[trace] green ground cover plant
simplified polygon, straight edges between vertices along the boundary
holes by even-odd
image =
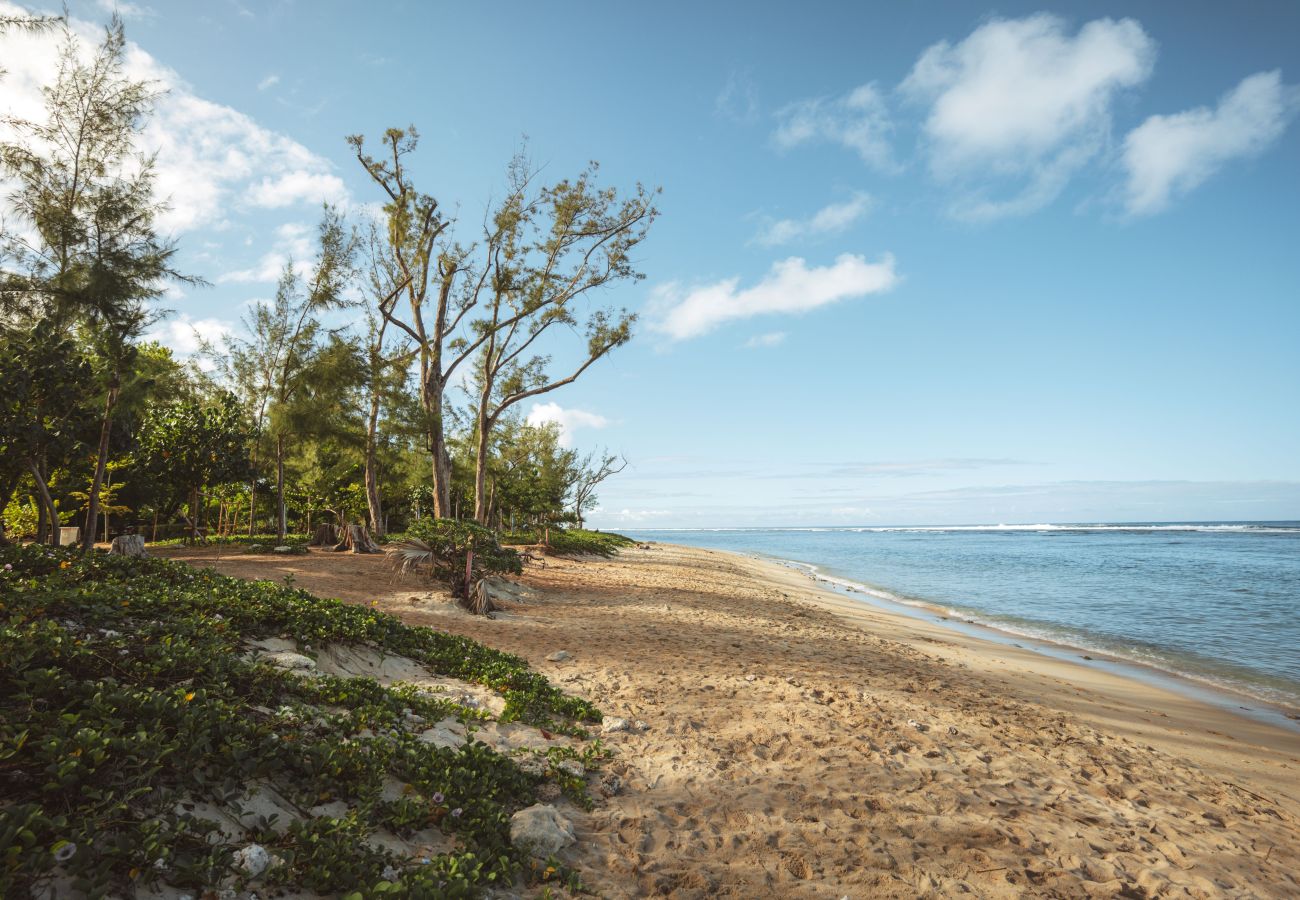
[[[236,851],[256,841],[275,857],[256,887],[363,896],[469,897],[518,877],[549,881],[558,869],[535,867],[509,840],[509,815],[534,801],[537,786],[549,777],[570,797],[582,798],[581,785],[529,770],[475,740],[455,750],[418,740],[419,732],[450,716],[471,725],[485,714],[407,685],[384,686],[371,679],[298,674],[246,653],[250,640],[288,638],[306,655],[325,645],[365,645],[416,660],[435,673],[485,685],[505,697],[502,716],[576,735],[601,715],[590,703],[561,693],[520,659],[447,632],[406,626],[391,616],[268,582],[246,582],[161,559],[133,560],[97,552],[84,556],[36,545],[0,550],[0,897],[22,898],[52,882],[76,896],[127,895],[165,883],[185,890],[248,885],[234,864]],[[405,837],[431,830],[452,840],[451,849],[414,860],[367,839],[379,832]],[[236,817],[243,833],[209,811],[251,807],[258,792],[280,798],[288,816]],[[596,742],[581,757],[590,764],[601,755]]]

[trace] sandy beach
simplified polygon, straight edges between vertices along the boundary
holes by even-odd
[[[654,543],[607,560],[548,560],[519,579],[530,589],[493,621],[468,616],[419,581],[393,581],[382,558],[314,552],[306,557],[232,555],[210,548],[158,552],[241,577],[293,580],[316,594],[376,605],[412,624],[437,625],[520,655],[568,691],[594,701],[609,716],[643,720],[649,728],[605,734],[623,788],[588,813],[572,810],[580,841],[568,853],[600,896],[744,897],[1089,896],[1291,897],[1300,895],[1300,734],[1091,666],[1018,649],[837,596],[789,567],[724,553]],[[546,657],[562,649],[572,658],[552,663]]]

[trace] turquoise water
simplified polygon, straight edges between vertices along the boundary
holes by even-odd
[[[937,528],[832,528],[641,531],[637,538],[755,554],[798,563],[821,576],[865,591],[875,598],[902,603],[1020,635],[1102,653],[1237,692],[1295,711],[1300,710],[1300,522],[1236,522],[1075,525],[972,526]]]

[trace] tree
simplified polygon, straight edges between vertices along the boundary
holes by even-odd
[[[451,465],[444,414],[444,395],[455,370],[471,356],[485,337],[459,334],[478,298],[477,290],[452,291],[463,273],[464,251],[455,247],[439,250],[439,239],[451,224],[440,215],[437,199],[416,189],[406,168],[405,158],[417,148],[419,136],[413,125],[406,129],[388,129],[383,136],[384,153],[380,158],[367,155],[363,136],[354,135],[347,138],[361,165],[389,199],[384,206],[390,264],[382,289],[375,291],[376,309],[382,319],[404,333],[414,344],[419,363],[419,392],[425,418],[424,427],[431,463],[434,516],[451,517]],[[404,294],[409,312],[405,318],[397,314],[398,302]]]
[[[6,272],[0,302],[6,311],[46,319],[56,332],[66,332],[78,324],[87,327],[103,365],[104,406],[87,511],[84,548],[92,547],[115,407],[120,394],[122,367],[130,362],[130,342],[141,334],[151,318],[148,301],[160,296],[166,279],[196,282],[171,268],[175,245],[158,237],[153,220],[162,207],[153,196],[153,158],[136,153],[133,146],[157,94],[151,84],[130,79],[124,73],[125,37],[121,20],[115,15],[92,59],[84,61],[76,38],[65,24],[58,77],[45,91],[46,121],[13,123],[22,140],[0,144],[0,166],[18,184],[12,199],[18,213],[30,226],[36,237],[10,236],[6,255],[17,263],[14,271]]]
[[[594,508],[596,503],[595,489],[604,481],[625,469],[628,463],[625,457],[603,451],[598,457],[594,451],[579,461],[577,467],[579,473],[572,489],[574,515],[578,528],[583,528],[584,513]]]
[[[55,334],[46,323],[38,323],[29,329],[6,329],[0,337],[0,382],[5,388],[0,394],[0,509],[6,504],[24,475],[31,475],[37,495],[39,510],[38,538],[43,537],[43,527],[50,525],[50,543],[59,544],[58,512],[48,486],[51,469],[64,464],[85,449],[93,423],[93,413],[85,403],[84,385],[92,379],[92,367],[72,339]]]
[[[635,268],[630,253],[644,240],[657,213],[651,193],[639,184],[632,195],[620,200],[615,189],[596,187],[597,165],[593,163],[580,176],[531,193],[532,175],[524,158],[518,155],[509,167],[510,194],[494,214],[484,236],[482,273],[475,292],[484,291],[486,314],[478,326],[484,339],[477,366],[475,519],[486,523],[489,501],[485,490],[490,434],[505,413],[518,404],[576,381],[590,366],[630,339],[636,315],[597,307],[583,315],[579,304],[599,289],[643,277]],[[585,346],[566,375],[551,373],[552,357],[542,349],[558,326],[585,332]]]
[[[243,410],[234,394],[223,393],[208,401],[178,400],[155,407],[147,414],[140,428],[136,477],[152,486],[154,504],[163,516],[170,517],[182,504],[189,503],[191,508],[187,516],[192,534],[198,526],[198,499],[204,488],[241,481],[248,477],[251,466],[248,450],[248,428]]]
[[[326,205],[319,228],[317,256],[308,279],[301,278],[291,261],[286,263],[272,304],[257,302],[243,323],[251,338],[226,337],[226,355],[216,358],[229,383],[241,387],[252,411],[255,442],[269,432],[272,442],[276,468],[277,534],[282,539],[287,531],[284,466],[288,440],[301,417],[294,415],[293,404],[310,381],[314,358],[322,349],[320,313],[347,305],[344,292],[352,275],[356,240],[336,208]],[[250,536],[254,531],[256,482],[250,481]]]

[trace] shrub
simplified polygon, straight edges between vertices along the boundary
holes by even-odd
[[[552,529],[550,533],[550,541],[546,551],[554,555],[567,556],[594,555],[604,557],[612,557],[621,549],[636,544],[634,540],[625,536],[610,532],[598,532],[579,529],[560,530]]]
[[[469,601],[473,586],[481,579],[492,574],[521,574],[523,561],[516,551],[502,546],[495,531],[474,523],[445,519],[426,518],[411,525],[404,539],[391,541],[386,550],[394,564],[401,572],[428,568],[436,579],[449,585],[454,596],[463,601]],[[467,565],[471,552],[473,556],[467,581]]]

